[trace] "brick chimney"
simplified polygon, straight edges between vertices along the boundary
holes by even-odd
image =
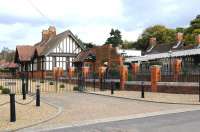
[[[151,47],[156,45],[157,42],[155,37],[151,37],[149,40],[149,43]]]
[[[150,52],[155,46],[157,42],[155,37],[151,37],[150,39],[149,37],[149,44],[148,48],[146,52]]]
[[[56,28],[54,26],[50,26],[48,29],[49,34],[49,38],[50,37],[56,36]]]
[[[176,41],[178,42],[182,42],[183,40],[183,33],[179,32],[177,33],[176,34]]]
[[[199,47],[200,45],[200,35],[199,33],[196,37],[196,42]]]
[[[43,30],[42,33],[42,41],[47,41],[49,38],[49,31],[47,30]]]

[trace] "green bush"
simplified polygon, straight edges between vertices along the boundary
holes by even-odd
[[[50,82],[49,85],[54,85],[54,83],[52,82]]]
[[[4,89],[3,88],[3,86],[0,86],[0,90]]]
[[[32,79],[32,82],[36,82],[35,78],[33,81]]]
[[[10,89],[6,88],[3,88],[2,90],[2,94],[10,94]]]
[[[44,80],[41,80],[40,83],[44,83]]]
[[[65,86],[66,85],[62,84],[61,83],[60,88],[65,88]]]
[[[76,85],[73,89],[73,91],[79,91],[79,89]]]

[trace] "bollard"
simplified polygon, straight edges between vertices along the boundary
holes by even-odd
[[[10,95],[10,122],[15,122],[16,120],[16,115],[15,102],[15,95],[16,94],[12,93]]]
[[[114,82],[112,80],[111,85],[111,95],[114,94]]]
[[[141,98],[144,98],[144,82],[142,80],[141,87]]]
[[[94,91],[95,93],[95,74],[93,80],[93,85]]]
[[[23,100],[27,99],[26,98],[26,93],[25,84],[24,82],[22,86],[22,90]]]
[[[199,103],[200,101],[200,79],[199,81]]]
[[[40,90],[41,89],[37,88],[36,93],[36,106],[39,107],[40,105]]]

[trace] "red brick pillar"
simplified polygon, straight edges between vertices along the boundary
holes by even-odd
[[[139,70],[139,64],[137,63],[132,63],[131,66],[133,78],[135,78],[137,73]]]
[[[73,67],[69,67],[68,70],[68,76],[70,79],[74,76],[75,68]]]
[[[160,66],[154,65],[151,67],[151,91],[153,92],[157,92],[158,88],[157,86],[157,82],[161,80],[161,77]]]
[[[128,70],[126,66],[122,65],[121,67],[120,65],[120,88],[121,90],[125,90],[125,82],[127,81],[128,77]]]
[[[89,67],[82,67],[82,70],[84,78],[87,78],[89,74]]]
[[[102,66],[101,65],[98,69],[99,77],[99,84],[101,90],[103,87],[103,78],[105,73],[106,67]]]
[[[175,59],[174,64],[173,70],[174,72],[174,78],[175,80],[178,79],[178,76],[181,70],[181,62],[183,62],[179,59]]]

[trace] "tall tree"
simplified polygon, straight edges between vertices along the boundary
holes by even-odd
[[[195,44],[195,36],[198,34],[200,34],[200,15],[197,15],[195,19],[194,19],[190,22],[190,26],[184,30],[184,35],[186,45],[187,44]]]
[[[131,41],[124,40],[122,45],[122,49],[130,49],[134,48],[134,46],[135,42]]]
[[[91,43],[83,43],[86,49],[89,49],[95,47],[95,44]]]
[[[156,37],[158,44],[163,43],[169,43],[175,41],[175,38],[176,30],[172,29],[170,29],[162,25],[157,25],[150,27],[146,28],[139,38],[135,44],[135,46],[137,49],[144,50],[148,47],[149,39],[151,37]]]
[[[14,61],[14,59],[15,51],[8,49],[10,48],[4,47],[3,47],[2,51],[0,53],[0,60],[4,60],[9,62]]]
[[[121,33],[118,29],[113,30],[115,29],[111,29],[110,35],[109,39],[108,37],[105,43],[106,44],[112,44],[114,48],[115,47],[116,47],[122,44],[123,43]]]

